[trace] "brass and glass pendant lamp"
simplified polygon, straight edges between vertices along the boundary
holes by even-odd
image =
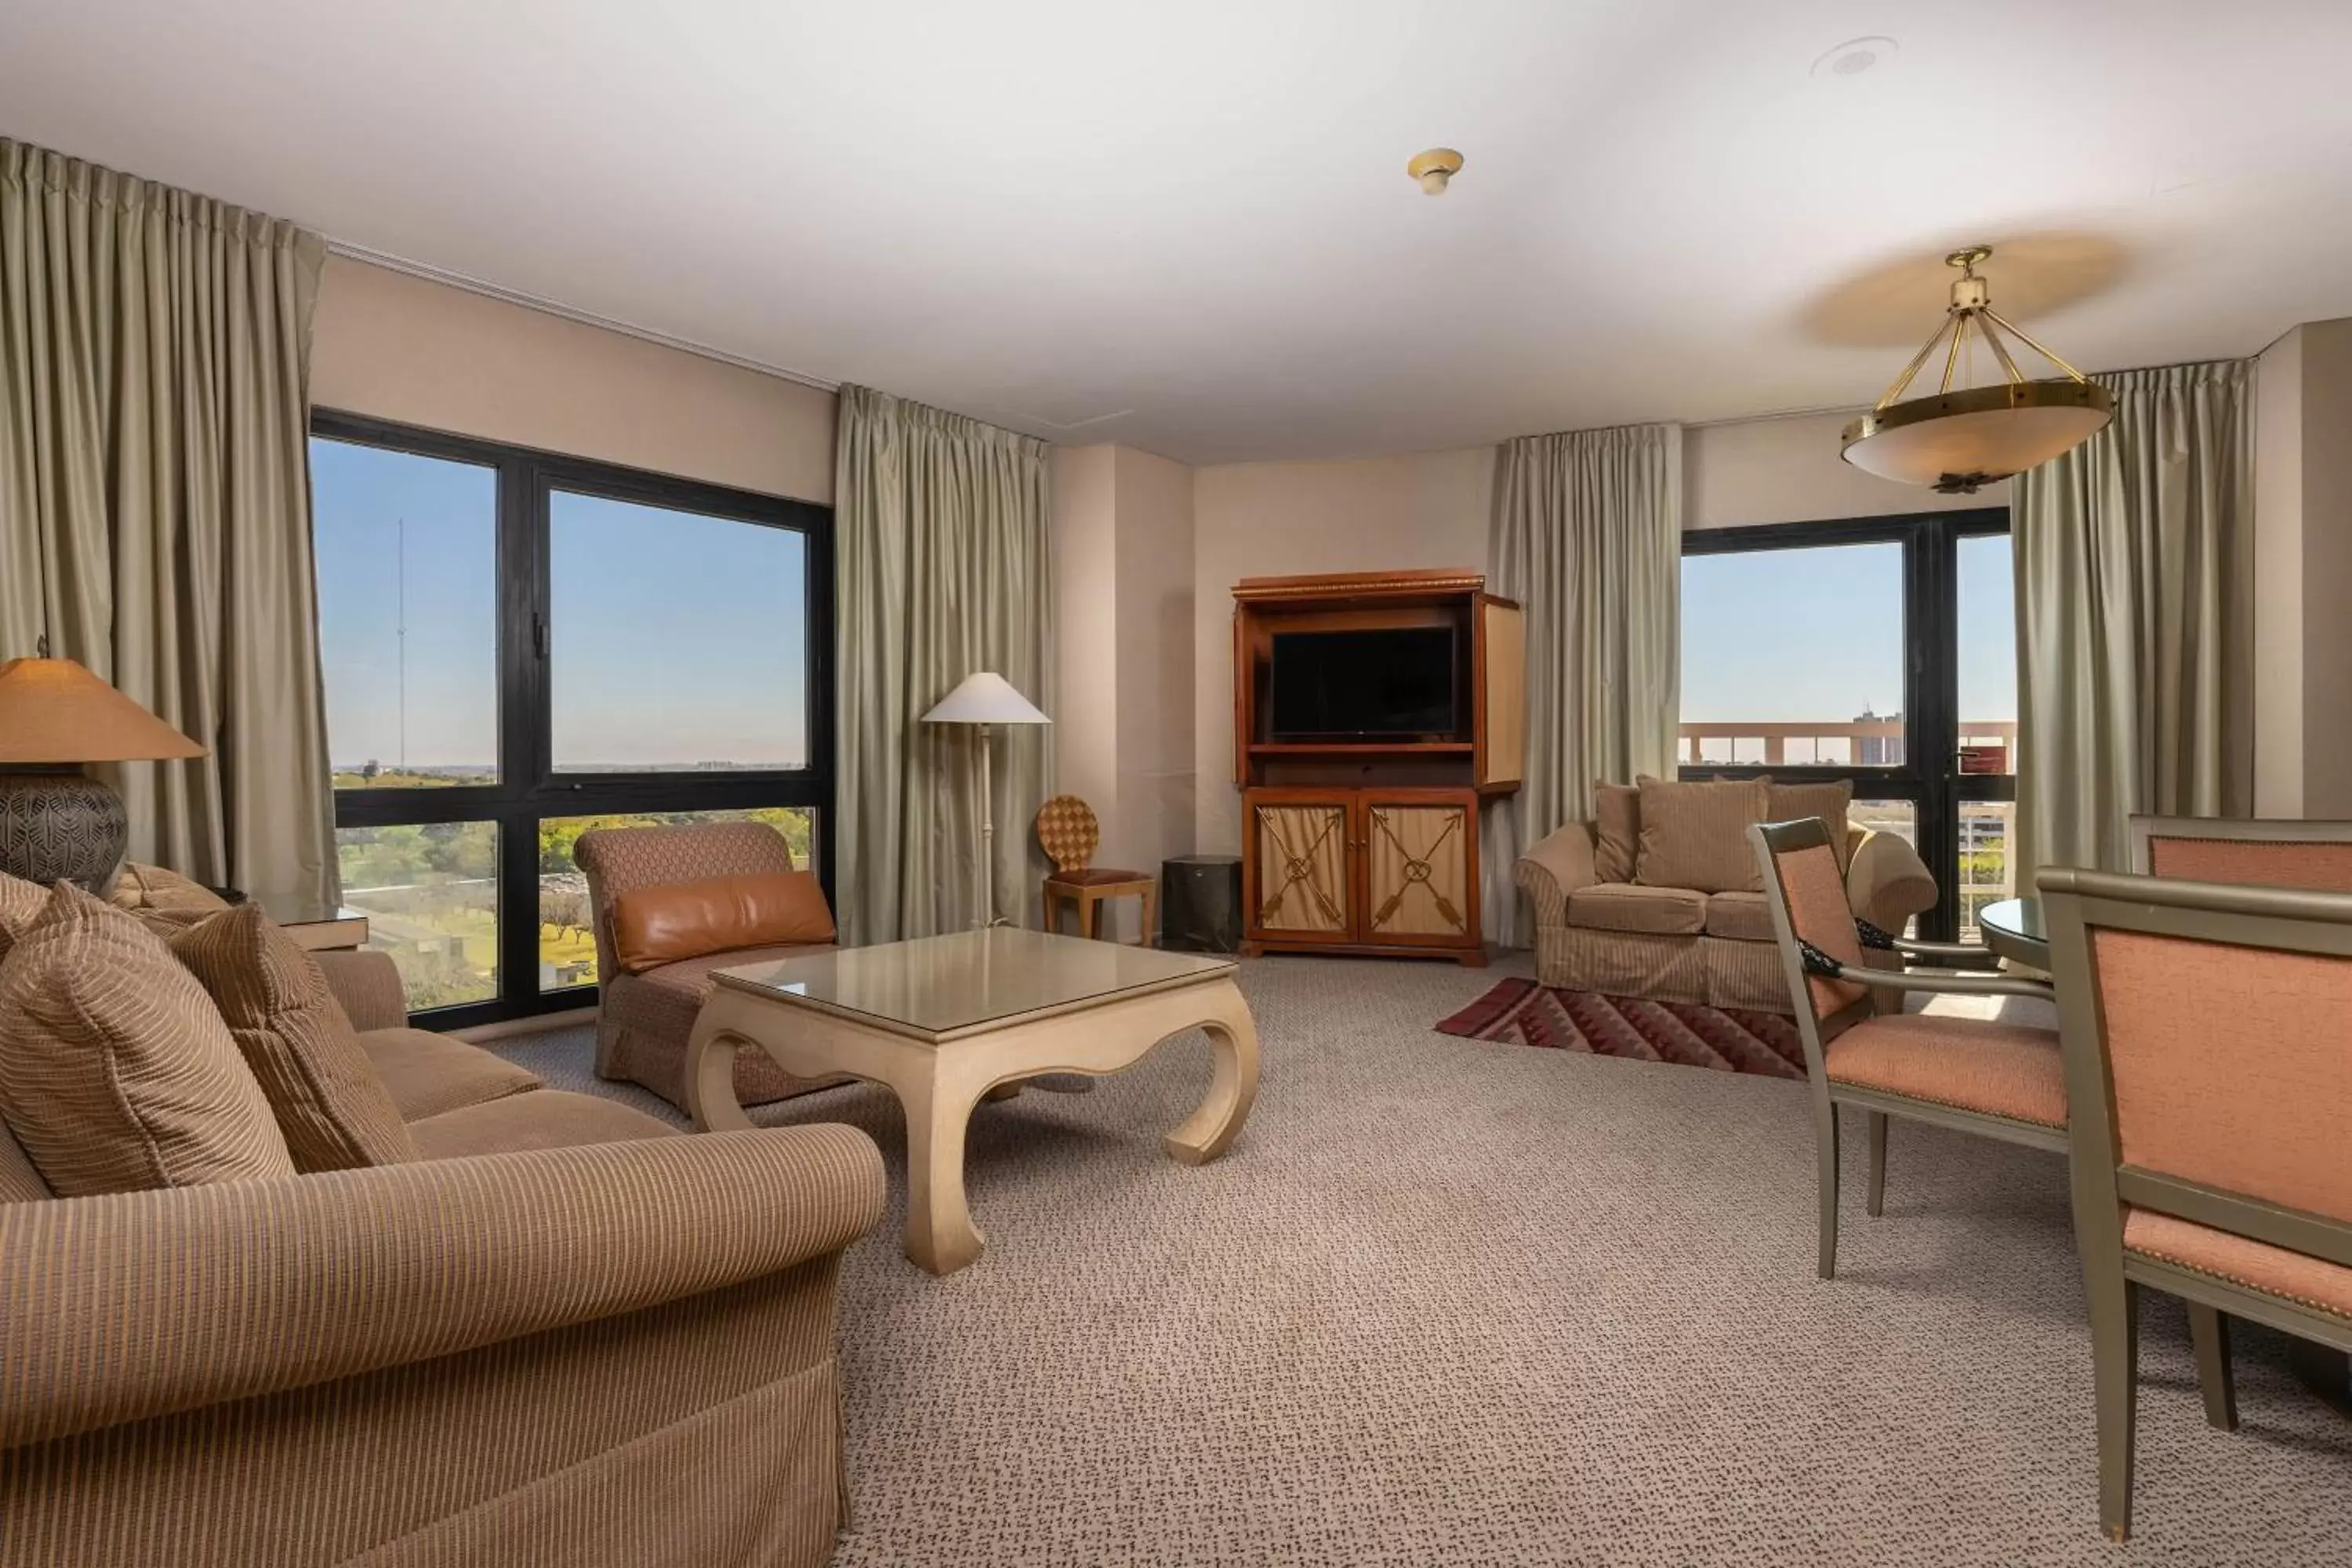
[[[2062,455],[2105,426],[2112,418],[2112,395],[1991,307],[1988,283],[1974,268],[1992,254],[1990,247],[1978,246],[1952,253],[1945,259],[1961,274],[1953,283],[1947,317],[1870,411],[1846,426],[1842,437],[1845,461],[1885,479],[1930,487],[1939,492],[1965,494]],[[2003,373],[2002,382],[1980,386],[1967,385],[1964,374],[1979,339]],[[2027,379],[2020,369],[2003,331],[2063,374],[2060,378]],[[1944,349],[1941,384],[1934,394],[1906,399],[1904,395],[1940,346]]]

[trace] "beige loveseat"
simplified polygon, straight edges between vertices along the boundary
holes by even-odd
[[[0,1121],[0,1556],[11,1568],[367,1565],[817,1564],[830,1555],[843,1488],[833,1326],[840,1252],[879,1218],[884,1185],[877,1151],[863,1131],[837,1125],[689,1136],[617,1101],[548,1089],[527,1071],[457,1040],[405,1027],[399,980],[381,953],[317,955],[422,1156],[412,1163],[59,1199]]]
[[[1637,788],[1602,785],[1597,820],[1568,824],[1529,849],[1517,863],[1514,877],[1536,912],[1538,977],[1543,984],[1658,1001],[1785,1014],[1793,1012],[1763,892],[1747,887],[1689,888],[1641,881],[1641,851],[1655,845],[1655,831],[1643,834]],[[1834,786],[1776,786],[1756,780],[1768,792],[1759,821],[1820,815],[1842,838],[1847,890],[1856,915],[1894,933],[1937,900],[1937,884],[1911,846],[1896,835],[1845,826],[1845,802]]]

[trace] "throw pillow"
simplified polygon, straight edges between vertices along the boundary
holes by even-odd
[[[131,916],[62,881],[0,966],[0,1110],[26,1155],[58,1196],[75,1196],[289,1176],[296,1170],[266,1098],[199,981]]]
[[[614,900],[612,923],[616,961],[624,973],[635,973],[688,959],[747,948],[834,942],[835,926],[814,872],[799,871],[725,877],[636,889]]]
[[[119,907],[132,910],[186,911],[207,915],[231,907],[226,900],[193,879],[168,868],[128,860],[121,868],[107,899]]]
[[[268,1102],[298,1171],[319,1172],[405,1163],[418,1156],[400,1113],[316,962],[259,908],[247,904],[215,914],[170,939],[171,950],[207,990]]]
[[[1832,848],[1842,872],[1849,863],[1849,811],[1853,788],[1850,780],[1827,783],[1769,785],[1766,821],[1779,822],[1819,816],[1827,826]]]
[[[1760,890],[1760,875],[1746,828],[1764,820],[1769,787],[1762,779],[1698,782],[1662,781],[1645,776],[1639,779],[1641,830],[1634,880],[1642,885],[1686,889],[1706,892]]]
[[[0,960],[4,960],[14,942],[37,919],[47,907],[50,897],[49,889],[38,884],[0,872]]]
[[[1598,881],[1605,883],[1633,882],[1639,845],[1641,794],[1638,785],[1595,784],[1595,826],[1596,832],[1595,871]]]

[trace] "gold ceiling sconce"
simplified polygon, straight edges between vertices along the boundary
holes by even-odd
[[[1407,174],[1416,181],[1425,195],[1441,195],[1446,192],[1451,178],[1462,169],[1465,161],[1462,153],[1448,148],[1433,148],[1416,154],[1408,162]]]
[[[1973,268],[1993,253],[1987,245],[1952,252],[1945,260],[1962,274],[1953,282],[1947,316],[1870,412],[1846,426],[1842,437],[1844,460],[1882,478],[1964,495],[2065,453],[2105,426],[2112,420],[2112,395],[1992,308],[1988,283]],[[2005,379],[1995,384],[1954,387],[1955,375],[1969,363],[1969,346],[1979,338],[1998,363]],[[2004,331],[2063,373],[2063,379],[2028,380],[2002,335]],[[1945,347],[1941,385],[1933,395],[1904,400],[1904,395],[1940,345]]]

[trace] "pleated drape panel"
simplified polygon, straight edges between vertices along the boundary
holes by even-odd
[[[838,751],[835,858],[837,917],[845,944],[866,944],[966,929],[981,922],[979,737],[970,725],[923,725],[919,717],[971,673],[993,670],[1051,716],[1054,712],[1047,444],[984,423],[851,384],[841,387],[836,466]],[[1036,810],[1052,793],[1050,731],[1044,726],[1003,726],[993,735],[994,915],[1033,925],[1045,862],[1030,828]]]
[[[1490,541],[1492,591],[1523,605],[1527,637],[1528,756],[1524,785],[1486,813],[1482,878],[1486,930],[1523,947],[1533,942],[1533,915],[1521,908],[1511,877],[1517,855],[1565,823],[1592,818],[1595,782],[1631,784],[1642,773],[1671,778],[1679,721],[1679,594],[1682,511],[1681,426],[1656,424],[1516,438],[1499,447]]]
[[[2030,889],[2033,872],[2045,864],[2129,868],[2126,819],[2132,812],[2240,816],[2252,808],[2252,376],[2247,363],[2222,361],[2101,374],[2116,405],[2112,425],[2077,449],[2019,476],[2013,504],[2019,683],[2018,887]]]
[[[76,659],[209,749],[204,759],[106,768],[128,805],[131,858],[163,864],[206,883],[329,902],[336,893],[331,805],[317,636],[307,470],[308,374],[311,319],[325,248],[318,237],[280,221],[10,141],[0,140],[0,658],[32,654],[46,633],[52,654]]]

